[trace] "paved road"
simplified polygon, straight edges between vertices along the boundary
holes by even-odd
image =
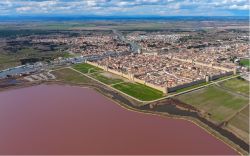
[[[117,30],[113,30],[115,29],[112,30],[114,34],[118,36],[119,39],[131,45],[132,49],[132,50],[134,53],[138,53],[138,50],[141,49],[139,45],[133,42],[126,39],[122,34],[123,33],[121,33]]]

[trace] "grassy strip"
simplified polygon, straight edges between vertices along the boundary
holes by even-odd
[[[241,60],[240,61],[240,65],[243,66],[250,68],[250,60],[248,59],[243,59]]]
[[[107,77],[103,75],[101,74],[103,73],[93,73],[95,74],[91,74],[91,78],[92,77],[104,83],[109,85],[118,83],[123,82],[124,82],[122,79],[112,78]]]
[[[236,76],[241,76],[239,75],[228,75],[230,76],[225,76],[215,80],[212,81],[215,82],[221,81],[227,79],[232,78]]]
[[[141,84],[137,83],[133,83],[125,82],[126,83],[118,84],[114,85],[113,87],[127,94],[140,100],[148,101],[157,99],[163,97],[163,93],[162,92],[157,90]]]
[[[91,73],[97,72],[103,70],[99,68],[86,63],[81,63],[83,64],[77,64],[73,66],[73,68],[83,73],[87,74],[88,72]]]

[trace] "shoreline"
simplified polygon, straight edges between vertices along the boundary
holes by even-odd
[[[107,87],[100,84],[86,84],[88,83],[77,84],[61,81],[48,81],[48,82],[26,83],[24,84],[11,86],[0,89],[0,93],[3,91],[13,90],[14,89],[18,89],[35,86],[40,85],[66,85],[80,87],[84,87],[88,88],[93,89],[106,98],[107,98],[123,108],[129,111],[134,111],[134,112],[159,116],[165,118],[178,119],[187,121],[192,123],[201,128],[211,135],[217,139],[221,141],[238,153],[241,155],[248,155],[249,145],[235,135],[227,130],[222,129],[228,133],[227,136],[220,133],[222,128],[221,128],[215,125],[210,125],[214,123],[208,123],[209,121],[202,117],[198,115],[199,116],[187,116],[186,114],[182,114],[181,116],[181,112],[198,113],[193,110],[191,112],[190,109],[186,108],[175,103],[174,105],[168,103],[161,106],[165,106],[167,105],[170,110],[170,112],[155,110],[151,108],[150,109],[148,105],[146,106],[137,106],[136,101],[133,100],[123,96]],[[174,114],[170,114],[177,110],[178,115]],[[240,142],[240,145],[235,142]],[[168,102],[170,101],[166,101],[164,102]],[[232,135],[228,135],[230,134],[231,133]],[[158,107],[157,105],[156,108]],[[149,108],[144,108],[147,107]],[[172,112],[171,111],[172,108]]]

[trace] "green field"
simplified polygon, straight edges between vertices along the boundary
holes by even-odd
[[[249,67],[250,69],[250,60],[248,59],[244,59],[240,60],[240,65],[242,66]]]
[[[117,84],[113,86],[115,88],[127,94],[140,100],[148,101],[157,99],[163,97],[163,93],[162,92],[152,88],[146,86],[141,84],[136,83],[132,83],[126,82],[125,83]]]
[[[86,83],[90,82],[90,79],[80,74],[75,71],[71,70],[73,69],[66,68],[64,69],[62,69],[54,71],[51,73],[54,74],[56,76],[57,80],[64,82],[74,83],[79,84]]]
[[[92,76],[90,77],[92,77],[104,83],[109,85],[118,83],[123,82],[125,82],[121,79],[115,78],[105,76],[103,73],[94,73],[90,75]]]
[[[248,98],[246,98],[242,96],[238,96],[215,86],[210,86],[205,88],[185,94],[175,97],[178,99],[186,103],[194,106],[199,109],[211,114],[211,119],[216,122],[221,122],[228,118],[228,117],[232,115],[243,107],[248,104]]]
[[[84,64],[77,64],[73,66],[73,68],[83,73],[87,74],[88,73],[92,73],[97,72],[103,70],[101,69],[86,63],[82,63]]]
[[[229,129],[235,133],[247,142],[250,140],[248,140],[249,138],[249,110],[249,106],[245,108],[239,113],[230,120],[228,126],[227,124],[228,129]]]
[[[148,101],[157,99],[163,97],[163,93],[162,92],[157,90],[138,83],[134,83],[124,82],[125,81],[119,78],[116,78],[116,76],[110,73],[107,74],[112,75],[114,76],[105,76],[105,72],[99,72],[103,70],[88,64],[76,64],[78,65],[74,65],[73,68],[85,74],[90,73],[89,75],[95,79],[100,81],[108,85],[112,85],[112,87],[117,89],[127,94],[140,100],[143,100]]]
[[[76,56],[75,55],[68,53],[65,53],[61,56],[64,58],[68,58]]]
[[[249,95],[249,83],[243,79],[239,78],[236,78],[232,79],[225,81],[219,84],[222,85],[224,87],[236,92],[239,93],[247,95]]]
[[[229,123],[242,130],[248,133],[249,133],[249,106],[248,106],[230,120]]]

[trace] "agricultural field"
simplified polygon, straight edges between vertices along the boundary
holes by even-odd
[[[24,47],[16,49],[14,48],[13,47],[7,50],[0,47],[0,70],[1,70],[15,66],[21,65],[27,63],[32,63],[38,61],[50,61],[56,58],[61,57],[68,57],[71,55],[65,52],[59,52],[58,50],[44,51],[36,49],[33,47],[28,47],[30,48]]]
[[[1,70],[11,67],[20,65],[20,63],[17,59],[17,58],[10,56],[2,54],[0,54],[0,70]]]
[[[246,95],[248,96],[249,94],[249,84],[246,80],[239,78],[236,78],[232,79],[225,81],[219,84],[222,86],[235,92]]]
[[[34,24],[30,23],[26,25],[28,29],[20,29],[24,25],[20,24],[15,25],[14,23],[11,24],[1,25],[0,28],[0,70],[28,63],[33,63],[39,61],[49,62],[59,57],[67,58],[73,56],[67,52],[69,46],[65,44],[50,43],[50,44],[39,42],[34,42],[35,37],[33,36],[35,35],[39,37],[43,37],[47,36],[50,37],[54,35],[61,36],[57,34],[68,36],[77,36],[78,34],[77,32],[60,30],[50,30],[44,29],[34,30],[29,28],[33,27],[38,28]],[[40,27],[45,27],[42,23]],[[50,24],[47,25],[51,26]],[[57,26],[59,25],[54,25]]]
[[[213,122],[220,123],[224,121],[229,117],[233,115],[242,108],[247,105],[248,105],[248,98],[244,96],[241,96],[234,94],[216,86],[210,86],[205,88],[185,94],[175,97],[179,100],[196,107],[197,108],[210,114],[211,114],[210,118]]]
[[[163,92],[157,90],[141,84],[137,83],[134,83],[126,82],[124,83],[113,85],[113,87],[123,92],[140,100],[148,101],[157,99],[163,97]]]
[[[101,69],[86,63],[82,63],[84,64],[77,64],[73,66],[73,68],[83,73],[87,74],[88,73],[92,73],[97,72],[103,70]]]
[[[230,120],[229,121],[228,125],[225,127],[231,131],[235,133],[240,137],[247,142],[249,142],[249,135],[248,137],[249,133],[249,105],[246,107]]]

